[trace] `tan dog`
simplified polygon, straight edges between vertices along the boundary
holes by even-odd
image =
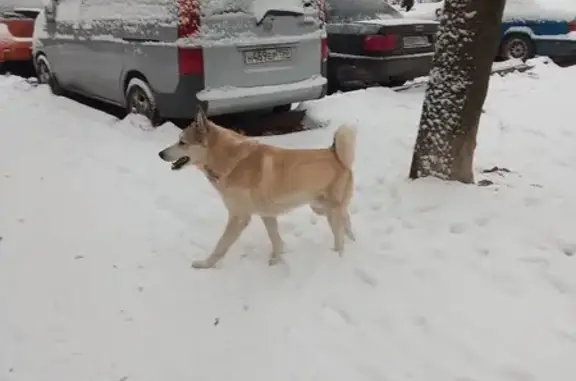
[[[278,230],[277,216],[302,205],[309,204],[316,214],[326,216],[334,237],[334,250],[342,255],[344,248],[344,235],[354,240],[348,210],[348,206],[353,193],[353,176],[352,167],[355,150],[355,131],[343,125],[335,132],[333,146],[325,149],[284,149],[260,143],[217,125],[209,120],[200,107],[195,121],[181,133],[179,141],[160,152],[159,156],[165,161],[172,162],[188,157],[188,164],[194,165],[200,169],[219,193],[229,213],[227,225],[213,252],[205,260],[193,261],[192,268],[211,268],[220,260],[249,224],[252,215],[260,215],[272,244],[272,253],[269,261],[271,265],[280,262],[283,250],[283,243]]]

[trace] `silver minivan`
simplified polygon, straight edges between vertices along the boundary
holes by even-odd
[[[145,115],[153,121],[163,118],[193,118],[199,103],[212,115],[268,108],[287,109],[291,103],[320,98],[325,94],[326,84],[325,76],[327,53],[323,0],[49,0],[47,5],[36,20],[33,43],[33,56],[40,82],[49,84],[54,94],[66,90],[125,107],[127,111]]]

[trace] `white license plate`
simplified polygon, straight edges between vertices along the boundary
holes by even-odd
[[[428,37],[424,36],[406,36],[408,37],[403,37],[403,44],[405,48],[423,47],[429,46],[431,45],[429,40]]]
[[[255,64],[259,64],[275,62],[279,62],[286,61],[291,59],[291,48],[269,48],[265,49],[262,49],[246,51],[244,53],[244,60],[246,64],[250,65]]]

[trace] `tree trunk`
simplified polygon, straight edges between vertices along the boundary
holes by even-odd
[[[500,27],[506,0],[446,0],[437,37],[435,54],[423,105],[421,119],[410,171],[410,178],[414,179],[422,177],[433,176],[445,180],[453,180],[469,183],[474,183],[473,162],[477,132],[483,104],[486,97],[492,64],[498,49],[500,38]]]

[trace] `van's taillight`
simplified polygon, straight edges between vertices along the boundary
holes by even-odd
[[[381,52],[390,51],[395,49],[397,45],[398,37],[395,35],[369,35],[364,37],[364,41],[363,46],[365,51],[370,52]]]
[[[576,32],[576,20],[573,21],[568,24],[568,28],[569,32]]]
[[[181,38],[189,37],[196,34],[198,32],[200,23],[198,5],[198,0],[178,0],[178,37]]]
[[[203,52],[201,47],[193,47],[189,48],[183,47],[178,47],[178,61],[179,73],[180,75],[201,74],[203,73]]]
[[[198,7],[198,0],[178,0],[178,38],[187,38],[195,36],[198,32],[200,23]],[[184,47],[178,47],[178,66],[180,75],[195,74],[203,74],[203,52],[201,47]],[[179,44],[187,45],[184,40]]]
[[[327,59],[328,57],[329,50],[326,38],[322,38],[321,41],[321,56],[323,60]]]

